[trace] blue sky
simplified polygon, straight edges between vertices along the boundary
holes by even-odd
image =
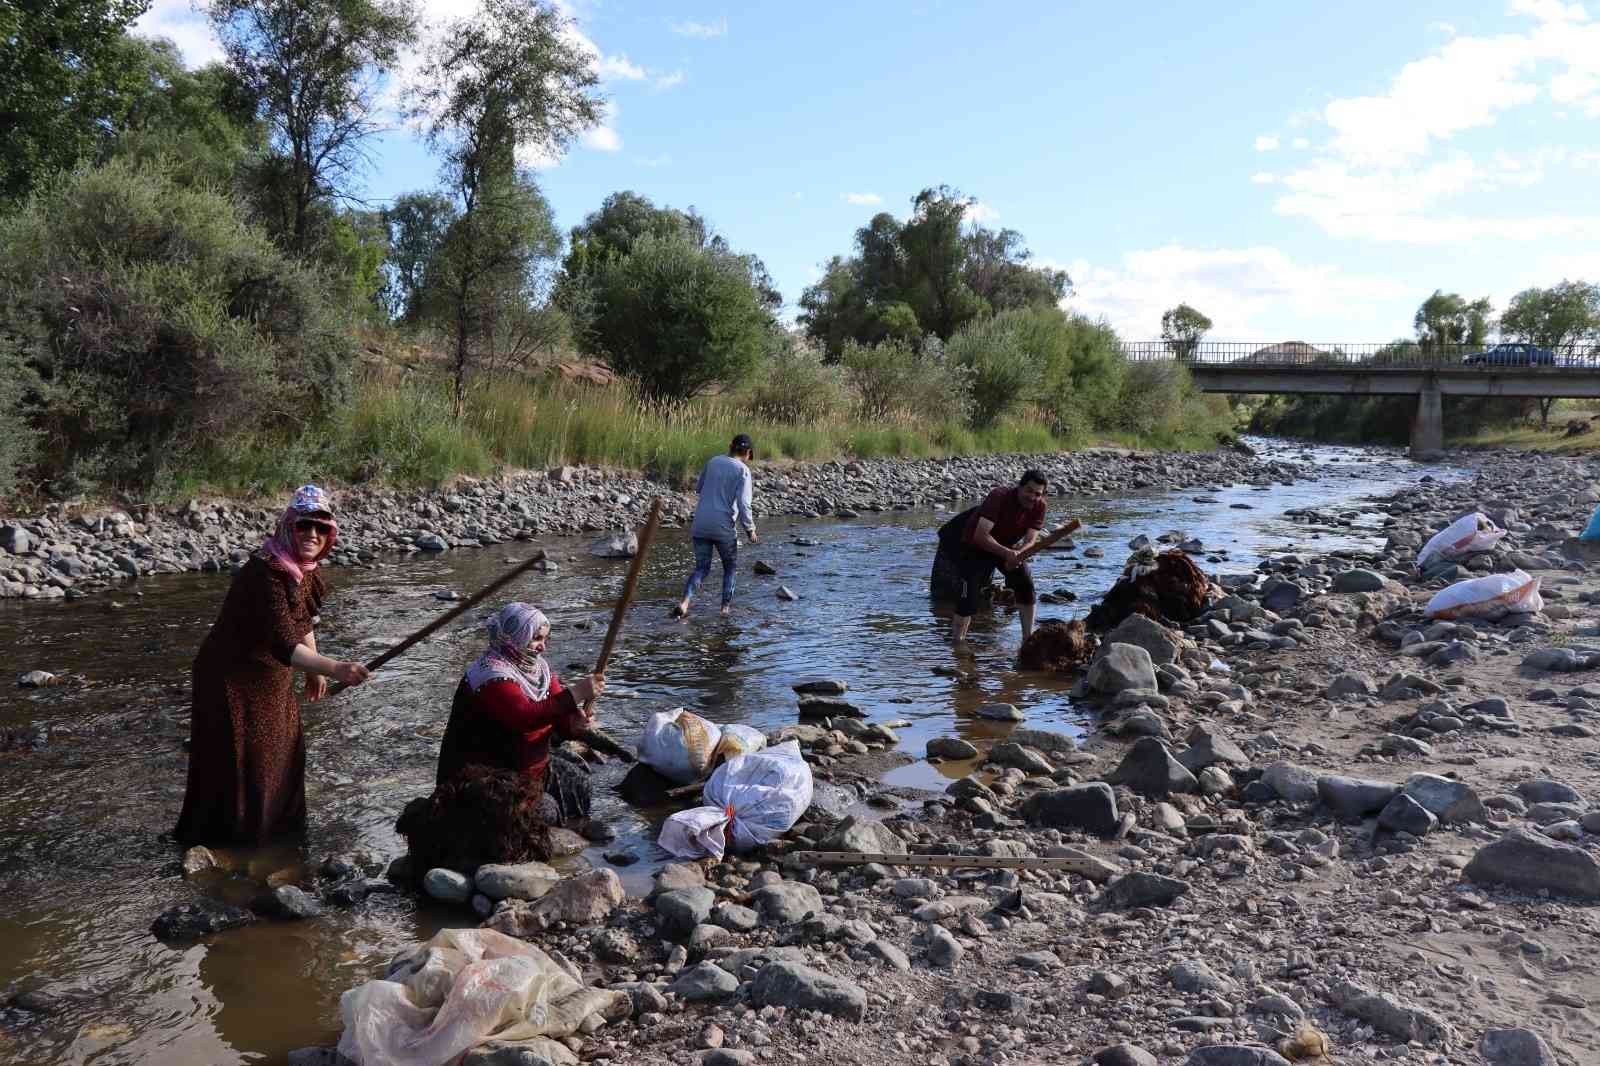
[[[566,229],[613,191],[632,188],[663,204],[697,207],[735,247],[763,257],[790,306],[877,209],[903,215],[920,188],[945,183],[979,198],[985,223],[1022,231],[1037,260],[1068,269],[1076,290],[1067,307],[1111,322],[1130,340],[1157,335],[1161,310],[1185,300],[1213,317],[1218,340],[1380,341],[1409,334],[1416,305],[1436,288],[1492,298],[1498,310],[1520,288],[1600,274],[1600,11],[1554,0],[1266,5],[995,3],[762,3],[709,7],[570,0],[578,34],[593,47],[610,104],[607,121],[558,160],[540,160],[538,178]],[[437,164],[407,131],[396,129],[376,142],[365,194],[377,200],[436,184]],[[217,48],[187,0],[156,0],[139,29],[176,39],[192,63],[214,57]],[[422,0],[433,21],[470,14],[477,0]]]

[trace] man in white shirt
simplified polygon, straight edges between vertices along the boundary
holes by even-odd
[[[752,475],[746,463],[753,457],[753,444],[749,435],[741,433],[732,440],[728,456],[714,456],[704,467],[698,483],[699,498],[691,530],[696,567],[687,582],[683,598],[673,611],[673,617],[684,617],[699,586],[709,576],[714,549],[722,563],[722,616],[730,615],[734,590],[739,526],[744,529],[753,544],[758,542],[752,511]]]

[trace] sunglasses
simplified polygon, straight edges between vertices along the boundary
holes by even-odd
[[[313,530],[325,537],[331,535],[334,527],[327,523],[311,519],[300,519],[295,522],[294,528],[299,532],[305,532]]]

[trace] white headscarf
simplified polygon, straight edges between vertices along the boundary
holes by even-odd
[[[548,698],[552,676],[551,668],[542,655],[528,656],[529,647],[549,623],[543,612],[525,603],[512,601],[488,619],[489,645],[485,652],[466,669],[465,679],[474,692],[493,681],[508,680],[515,682],[530,700],[539,701]]]

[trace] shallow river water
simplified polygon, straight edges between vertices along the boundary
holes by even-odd
[[[0,701],[0,727],[40,723],[53,729],[51,744],[36,753],[0,755],[0,1063],[280,1063],[293,1048],[337,1039],[339,993],[377,974],[396,950],[448,924],[474,924],[468,915],[394,894],[305,923],[262,922],[186,947],[164,946],[149,933],[150,921],[167,906],[192,899],[169,834],[183,796],[189,662],[226,592],[227,575],[167,576],[72,602],[0,604],[0,675],[45,668],[77,682]],[[933,668],[957,664],[926,590],[935,529],[946,513],[874,513],[848,522],[763,522],[761,544],[740,548],[740,600],[731,620],[716,617],[716,572],[687,623],[666,616],[692,560],[684,530],[665,530],[648,562],[599,714],[605,728],[629,741],[650,711],[682,706],[719,721],[773,728],[796,720],[790,682],[813,674],[849,679],[851,697],[876,721],[903,719],[902,748],[918,757],[930,736],[993,737],[1004,729],[971,717],[977,704],[999,700],[1025,708],[1029,725],[1080,731],[1088,720],[1066,695],[1067,683],[1013,671],[1018,631],[1010,615],[976,621],[973,642],[980,688],[960,688]],[[234,854],[255,878],[328,855],[356,856],[375,874],[404,847],[391,826],[405,802],[430,790],[438,743],[461,668],[478,653],[486,608],[471,612],[349,694],[305,707],[310,825],[305,846]],[[1040,590],[1073,590],[1081,612],[1113,583],[1133,536],[1179,529],[1225,557],[1207,571],[1242,572],[1289,543],[1313,551],[1381,545],[1374,515],[1358,516],[1351,501],[1414,481],[1426,471],[1389,452],[1258,443],[1267,454],[1317,466],[1324,476],[1289,486],[1222,485],[1117,498],[1052,498],[1050,525],[1075,515],[1085,522],[1074,552],[1045,553],[1034,565]],[[436,593],[471,594],[534,546],[507,544],[330,572],[331,605],[319,630],[319,646],[335,656],[368,658],[449,607]],[[595,657],[625,566],[589,558],[583,540],[547,540],[559,571],[520,579],[503,596],[537,602],[553,617],[550,661],[564,674]],[[663,857],[652,845],[660,813],[631,810],[611,793],[622,766],[597,770],[596,809],[622,839],[584,857],[601,864],[600,851],[629,846],[645,860],[618,872],[635,892]],[[27,988],[63,997],[64,1011],[44,1017],[2,1007],[9,995]],[[921,759],[889,774],[894,784],[942,788],[946,777]],[[1339,520],[1310,526],[1283,514],[1307,506]],[[253,887],[242,877],[211,889],[243,902]],[[778,578],[751,575],[756,558],[774,565]],[[800,594],[796,603],[775,598],[779,582]],[[1074,608],[1043,606],[1040,617],[1071,616]]]

